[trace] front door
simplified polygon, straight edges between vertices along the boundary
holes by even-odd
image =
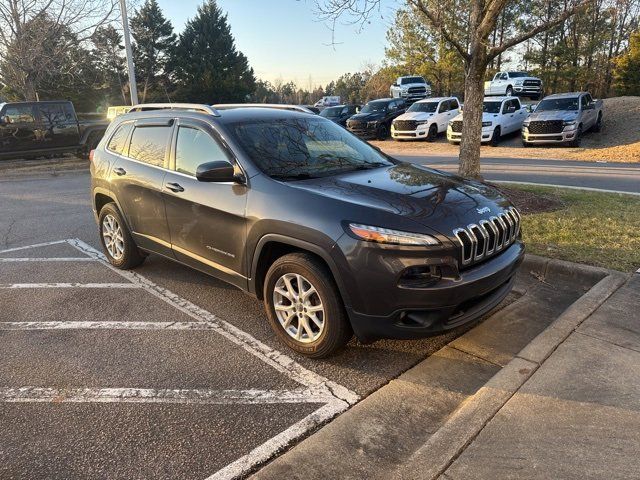
[[[43,127],[43,142],[46,148],[59,148],[79,145],[80,141],[78,127],[73,110],[65,107],[65,103],[42,102],[37,105]]]
[[[176,134],[172,168],[164,180],[163,193],[174,255],[179,260],[233,284],[246,288],[246,269],[244,263],[244,251],[246,230],[245,213],[248,190],[246,186],[231,182],[201,182],[196,179],[195,174],[198,166],[204,163],[222,160],[235,164],[235,160],[213,128],[205,122],[180,119]]]
[[[129,144],[124,149],[122,155],[115,155],[110,176],[112,188],[119,202],[137,245],[171,257],[170,238],[162,195],[162,188],[168,165],[168,152],[173,130],[173,120],[142,119],[135,122]],[[117,130],[110,141],[119,134]],[[127,128],[125,123],[121,128]]]
[[[33,105],[25,103],[26,104],[10,104],[5,106],[0,113],[0,115],[6,120],[0,127],[0,154],[8,154],[14,152],[18,153],[43,148],[40,136]]]

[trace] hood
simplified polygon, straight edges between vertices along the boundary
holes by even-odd
[[[531,121],[564,120],[567,121],[571,121],[577,118],[579,113],[578,111],[560,110],[553,110],[547,111],[535,112],[531,113],[528,119]]]
[[[523,80],[521,81],[528,80],[532,80],[541,81],[541,79],[537,77],[529,76],[525,77],[521,77],[515,78],[513,80],[514,84],[516,81]]]
[[[393,166],[289,183],[290,186],[344,202],[381,210],[411,219],[435,231],[450,237],[454,229],[468,225],[501,213],[510,203],[495,189],[478,182],[469,181],[456,176],[418,165],[406,163],[400,163]],[[366,219],[344,218],[353,221],[365,221]]]
[[[496,114],[488,113],[483,112],[482,119],[483,122],[496,120],[496,118],[500,116],[500,114]],[[463,113],[459,114],[451,120],[453,121],[462,121],[463,119]]]
[[[418,112],[407,112],[397,117],[396,120],[416,120],[418,121],[423,120],[427,120],[434,116],[435,114],[434,113]]]
[[[381,119],[385,117],[386,116],[386,112],[373,112],[371,113],[359,113],[354,115],[350,117],[350,120],[365,121],[372,121]]]

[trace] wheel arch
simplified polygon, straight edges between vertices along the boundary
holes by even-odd
[[[277,234],[269,234],[262,237],[256,246],[251,262],[250,276],[248,284],[249,292],[255,295],[259,299],[263,300],[263,294],[264,280],[267,272],[272,263],[278,258],[289,253],[298,252],[308,253],[314,256],[326,266],[330,272],[337,286],[343,302],[345,306],[350,305],[349,299],[337,266],[334,260],[326,250],[319,246],[306,241]]]

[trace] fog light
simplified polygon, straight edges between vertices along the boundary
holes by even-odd
[[[423,266],[415,266],[407,268],[403,273],[398,283],[400,287],[411,288],[427,288],[437,283],[442,277],[442,272],[440,266],[433,266],[425,265]]]

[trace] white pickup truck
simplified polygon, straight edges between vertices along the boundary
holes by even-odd
[[[390,88],[390,96],[393,98],[400,98],[404,99],[406,103],[411,103],[431,96],[432,93],[430,84],[421,76],[405,76],[397,78]]]
[[[492,146],[498,146],[501,136],[509,134],[521,130],[523,123],[529,114],[528,110],[520,104],[520,100],[516,97],[485,97],[483,104],[483,109],[481,143],[488,143]],[[456,144],[460,142],[462,137],[462,126],[463,114],[461,114],[450,121],[447,130],[447,138],[450,143]]]
[[[575,147],[579,146],[582,134],[590,130],[598,132],[601,130],[603,117],[602,100],[594,100],[588,92],[573,92],[547,96],[537,105],[533,113],[525,120],[522,130],[522,140],[524,146],[547,143],[568,143]]]
[[[533,77],[524,72],[498,72],[491,81],[485,82],[484,90],[485,96],[494,95],[519,96],[528,97],[535,100],[539,100],[542,96],[543,89],[542,80],[536,77]]]
[[[418,101],[412,104],[405,113],[393,120],[391,128],[391,137],[396,140],[407,139],[424,139],[427,141],[434,141],[439,133],[446,132],[449,121],[460,113],[459,102],[456,97],[442,97],[438,98],[432,98]]]
[[[337,106],[341,104],[341,97],[339,96],[324,96],[314,104],[314,107],[319,108],[325,108],[335,106]]]

